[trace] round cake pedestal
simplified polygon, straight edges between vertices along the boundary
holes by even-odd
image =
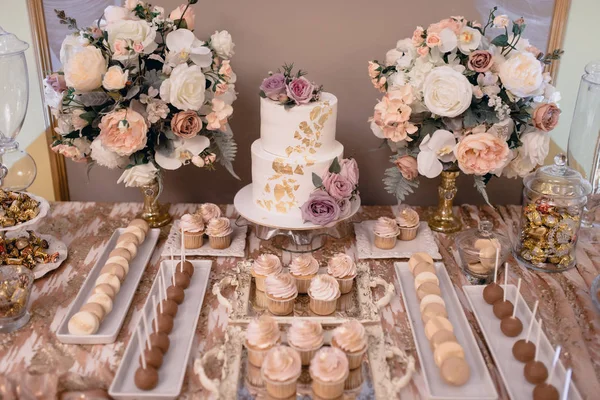
[[[358,195],[352,202],[351,213],[330,226],[322,226],[303,222],[300,214],[289,215],[270,213],[254,203],[252,196],[252,183],[239,190],[234,199],[234,205],[240,216],[236,221],[237,226],[254,226],[256,235],[260,240],[271,240],[274,246],[292,253],[308,253],[321,249],[327,242],[329,238],[337,240],[345,238],[352,233],[350,218],[356,214],[360,207],[360,199]]]

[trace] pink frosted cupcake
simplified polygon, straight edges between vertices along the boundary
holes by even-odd
[[[288,273],[280,273],[278,274],[270,274],[265,280],[265,290],[267,301],[268,310],[275,315],[287,315],[293,313],[294,304],[295,300],[298,295],[298,291],[293,277]]]
[[[312,389],[314,394],[324,399],[336,399],[342,396],[344,389],[346,379],[349,373],[349,367],[348,360],[344,352],[334,347],[324,347],[319,350],[311,361],[309,371],[312,381]]]
[[[395,220],[390,218],[384,217],[380,217],[377,221],[373,229],[374,235],[374,243],[376,247],[382,249],[387,250],[392,249],[395,247],[400,230]]]
[[[262,377],[266,387],[267,393],[272,397],[278,399],[288,399],[296,394],[297,381],[300,376],[302,367],[300,357],[295,350],[286,346],[280,345],[269,350],[261,368]]]
[[[348,359],[350,369],[354,369],[360,367],[362,363],[364,354],[366,352],[368,344],[365,328],[358,320],[349,320],[334,330],[332,337],[332,346],[344,351]]]
[[[400,231],[399,235],[399,239],[404,241],[408,241],[412,240],[416,238],[418,232],[420,219],[418,213],[414,210],[410,208],[406,207],[401,210],[399,214],[396,218],[396,222],[398,226]]]
[[[224,249],[228,248],[231,244],[233,230],[229,219],[224,217],[219,217],[211,219],[206,230],[206,232],[209,237],[209,242],[211,247],[215,249]]]
[[[337,301],[340,296],[340,289],[338,281],[330,275],[321,274],[312,279],[308,292],[310,299],[309,307],[312,312],[319,315],[329,315],[334,313],[336,309]]]
[[[252,320],[248,325],[246,332],[246,339],[245,343],[248,353],[248,360],[250,364],[260,368],[268,350],[280,343],[281,335],[277,322],[269,315],[262,315],[261,317]]]
[[[319,322],[302,319],[295,319],[292,323],[288,331],[287,339],[289,346],[296,350],[301,357],[302,365],[306,366],[310,364],[310,362],[318,350],[323,344],[324,339],[322,326]]]
[[[201,217],[197,215],[188,214],[184,214],[181,218],[180,225],[181,230],[183,230],[184,240],[184,247],[187,249],[196,249],[202,247],[203,243],[204,229],[204,223]]]
[[[350,292],[352,288],[354,280],[357,274],[357,270],[356,265],[351,257],[343,253],[338,253],[329,260],[328,265],[327,273],[336,279],[339,283],[341,294],[345,294]]]
[[[294,277],[299,293],[306,294],[311,280],[318,274],[319,268],[319,263],[311,254],[302,254],[294,259],[289,266],[290,273]]]
[[[272,254],[262,254],[256,258],[252,265],[251,270],[251,275],[255,278],[255,282],[257,290],[264,292],[265,288],[265,280],[268,275],[272,274],[276,274],[280,273],[283,269],[280,259],[276,256]]]
[[[203,203],[199,208],[196,214],[201,216],[205,224],[208,224],[212,219],[221,217],[221,211],[219,207],[215,204],[211,203]]]

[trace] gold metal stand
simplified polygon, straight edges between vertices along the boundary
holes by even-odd
[[[457,192],[456,181],[460,171],[444,171],[441,173],[442,181],[438,189],[439,203],[437,210],[432,214],[428,221],[430,228],[435,231],[443,233],[452,233],[461,230],[461,224],[457,217],[453,213],[452,207],[453,205],[453,200]]]
[[[168,204],[162,205],[158,202],[159,188],[158,180],[156,180],[151,183],[140,188],[144,197],[144,205],[140,217],[146,221],[152,228],[156,228],[164,226],[170,223],[173,220],[168,211],[169,207]]]

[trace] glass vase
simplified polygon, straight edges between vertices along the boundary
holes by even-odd
[[[154,181],[146,185],[140,187],[144,198],[142,211],[140,217],[146,221],[152,229],[164,226],[168,224],[172,221],[172,218],[168,211],[169,207],[169,204],[162,205],[159,203],[158,198],[161,192],[161,188],[158,179],[155,179]]]
[[[453,199],[455,198],[457,191],[456,180],[460,172],[456,170],[448,170],[441,173],[442,181],[438,189],[438,196],[439,200],[438,207],[434,213],[429,217],[428,224],[432,230],[443,233],[451,233],[459,231],[461,228],[461,224],[459,220],[453,213]]]

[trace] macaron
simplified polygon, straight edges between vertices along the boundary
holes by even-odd
[[[431,337],[430,342],[432,349],[434,350],[442,344],[448,342],[456,342],[457,339],[453,332],[448,330],[443,329],[439,330]]]
[[[146,235],[149,231],[150,227],[148,223],[145,220],[141,219],[138,218],[131,221],[128,226],[135,226],[141,228],[145,233]]]
[[[479,250],[479,254],[480,262],[484,267],[490,268],[490,269],[495,267],[495,258],[497,249],[493,246],[487,246]]]
[[[445,382],[451,385],[456,386],[462,386],[469,380],[470,376],[470,369],[468,364],[463,358],[455,357],[447,358],[441,366],[440,371],[441,375]]]
[[[436,274],[429,272],[423,272],[416,276],[414,280],[415,282],[415,287],[417,290],[419,286],[425,282],[430,282],[439,285],[439,280]]]
[[[95,286],[91,294],[95,294],[100,293],[108,295],[113,301],[117,293],[110,285],[104,283]]]
[[[91,302],[92,303],[87,303],[83,305],[80,309],[80,311],[85,311],[90,312],[96,316],[100,322],[103,320],[106,314],[103,307],[97,303]]]
[[[450,321],[446,318],[437,316],[432,318],[426,323],[424,328],[427,339],[430,340],[438,331],[443,330],[447,330],[453,332],[453,327]]]
[[[123,248],[119,248],[117,249],[113,249],[109,254],[109,260],[111,256],[112,257],[116,257],[117,256],[125,258],[128,262],[132,259],[131,253],[127,250]]]
[[[473,245],[475,249],[480,250],[486,247],[495,247],[498,243],[496,239],[486,239],[480,238],[475,241]]]
[[[433,317],[439,316],[447,318],[448,316],[445,306],[438,303],[430,303],[424,307],[422,314],[422,319],[425,324]]]
[[[125,270],[121,265],[113,263],[109,263],[111,264],[107,264],[101,269],[100,273],[101,275],[106,274],[111,274],[117,276],[117,277],[121,283],[125,280],[126,275],[126,271]]]
[[[138,238],[135,234],[128,232],[124,232],[124,233],[120,235],[117,241],[117,243],[127,242],[131,242],[136,244],[136,246],[139,246],[140,242]]]
[[[421,273],[425,272],[429,272],[435,274],[436,274],[436,271],[434,265],[426,262],[420,262],[420,263],[416,265],[412,272],[415,277]]]
[[[465,358],[465,354],[464,350],[461,345],[456,342],[449,341],[439,345],[434,352],[434,360],[437,366],[440,367],[442,366],[443,362],[452,357]]]
[[[121,266],[125,270],[125,274],[129,272],[129,261],[125,258],[121,256],[111,256],[113,257],[109,257],[105,264],[117,264]],[[123,250],[128,251],[124,249],[119,249],[119,250]]]
[[[423,298],[420,303],[420,312],[423,313],[425,308],[429,305],[433,303],[436,303],[443,306],[445,309],[445,302],[441,296],[432,294],[433,295],[428,295]]]
[[[113,302],[111,298],[107,295],[103,293],[95,293],[97,294],[92,294],[88,300],[87,299],[87,303],[96,303],[100,305],[104,309],[105,313],[105,315],[111,312],[113,307]]]
[[[433,260],[429,254],[422,252],[418,252],[413,254],[410,258],[408,262],[409,267],[411,271],[411,273],[416,266],[416,265],[420,263],[421,262],[426,262],[432,264],[434,263]]]
[[[123,242],[118,242],[115,247],[115,249],[122,248],[126,249],[131,255],[132,259],[136,258],[137,252],[137,245],[132,242],[127,241]]]
[[[113,274],[109,273],[101,273],[99,277],[98,277],[96,281],[96,285],[104,284],[108,284],[109,285],[118,293],[120,290],[121,282],[117,276]]]
[[[146,235],[145,231],[140,228],[141,227],[135,226],[127,226],[129,227],[125,228],[124,233],[130,233],[137,237],[138,243],[138,245],[144,242]]]
[[[77,335],[88,335],[96,333],[99,327],[100,322],[96,315],[91,312],[87,311],[80,311],[71,317],[68,323],[68,329],[70,334]]]
[[[430,282],[423,282],[417,289],[417,295],[419,299],[420,300],[421,300],[428,295],[432,294],[440,296],[441,295],[441,291],[438,285],[434,283]]]

